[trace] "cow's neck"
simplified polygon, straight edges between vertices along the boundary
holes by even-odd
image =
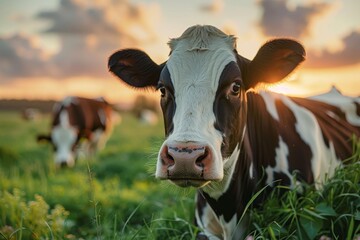
[[[249,145],[248,154],[252,156],[252,161],[256,170],[261,171],[263,170],[260,168],[268,165],[274,165],[275,157],[276,153],[275,150],[278,146],[279,139],[279,135],[277,127],[274,118],[271,113],[274,112],[276,113],[276,106],[274,105],[269,106],[269,103],[274,103],[273,99],[266,99],[268,98],[272,98],[272,95],[268,94],[261,96],[257,93],[249,92],[247,95],[248,105],[247,135],[249,139]]]
[[[248,119],[244,139],[240,137],[239,143],[229,161],[225,163],[225,170],[230,174],[225,174],[224,179],[218,183],[212,183],[200,190],[200,195],[207,201],[218,216],[224,216],[225,221],[229,221],[236,213],[239,220],[248,202],[255,193],[262,188],[264,179],[262,179],[261,167],[264,164],[259,162],[265,159],[270,159],[274,152],[275,146],[269,146],[269,141],[274,134],[272,131],[276,131],[272,122],[263,116],[266,111],[266,107],[264,102],[260,96],[251,92],[248,96]],[[233,167],[227,166],[227,164]]]
[[[250,199],[253,193],[248,191],[242,191],[241,189],[255,189],[257,180],[256,175],[250,173],[253,167],[251,159],[251,155],[248,155],[249,147],[248,136],[246,132],[244,139],[237,148],[236,160],[233,163],[233,167],[226,171],[232,171],[225,175],[224,179],[218,183],[213,183],[209,186],[199,190],[199,197],[204,198],[214,211],[218,217],[223,216],[225,221],[230,221],[236,212],[238,220],[240,218],[245,208],[246,204]],[[235,201],[238,204],[228,204]]]

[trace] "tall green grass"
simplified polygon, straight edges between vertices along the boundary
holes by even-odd
[[[124,115],[122,123],[116,126],[113,133],[104,150],[99,153],[95,160],[85,159],[78,161],[74,169],[54,169],[51,145],[36,143],[36,134],[48,131],[49,127],[49,117],[31,122],[23,121],[17,113],[0,113],[0,198],[7,203],[8,199],[3,196],[17,196],[19,191],[21,197],[13,204],[24,206],[15,214],[21,218],[29,208],[29,204],[40,197],[48,207],[45,213],[37,221],[48,223],[47,229],[53,229],[47,217],[57,206],[61,206],[67,214],[62,215],[64,222],[61,233],[52,230],[53,234],[43,232],[30,225],[25,225],[4,216],[0,221],[0,239],[9,239],[10,235],[19,239],[25,239],[41,237],[47,239],[193,239],[197,230],[192,224],[193,220],[193,190],[186,194],[174,191],[170,188],[164,186],[155,180],[150,170],[154,168],[157,150],[162,141],[162,123],[150,127],[140,123],[130,115]],[[8,207],[4,206],[0,213],[9,213]],[[30,231],[30,235],[23,234]]]
[[[262,207],[258,208],[254,208],[250,211],[251,225],[249,229],[249,234],[259,239],[320,239],[323,235],[332,239],[345,239],[350,240],[360,236],[360,143],[359,139],[354,139],[354,155],[350,159],[346,160],[346,164],[342,167],[336,170],[334,176],[328,178],[320,189],[316,189],[315,186],[303,183],[295,189],[291,189],[281,186],[274,190]]]

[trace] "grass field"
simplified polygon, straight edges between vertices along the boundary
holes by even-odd
[[[25,121],[21,119],[20,114],[11,112],[0,112],[0,239],[194,239],[199,230],[193,225],[194,199],[194,190],[180,190],[165,183],[161,183],[153,178],[157,151],[163,139],[163,129],[161,121],[157,126],[147,126],[140,123],[130,115],[123,115],[122,123],[117,125],[104,150],[99,153],[96,159],[79,161],[73,169],[55,169],[52,157],[52,150],[49,145],[36,143],[36,134],[48,132],[49,126],[49,116],[33,121]],[[336,178],[329,182],[320,193],[311,186],[305,186],[305,196],[299,197],[294,190],[286,194],[272,196],[262,209],[249,211],[255,223],[249,229],[257,239],[317,239],[324,234],[335,239],[352,239],[360,233],[360,164],[354,164],[336,173]],[[358,144],[355,157],[355,162],[359,160],[360,152],[360,144]]]
[[[36,134],[48,131],[49,127],[49,118],[45,117],[35,121],[23,121],[18,113],[4,113],[0,114],[0,200],[13,203],[14,206],[0,208],[0,229],[3,239],[9,238],[12,232],[18,238],[27,239],[31,236],[35,237],[65,239],[192,239],[197,230],[192,226],[193,218],[193,191],[180,192],[169,186],[155,181],[153,175],[157,151],[162,141],[163,131],[161,122],[155,126],[145,126],[129,115],[122,116],[122,123],[117,125],[104,150],[99,153],[96,159],[79,161],[73,169],[55,169],[52,158],[52,150],[49,145],[36,143]],[[53,220],[47,216],[57,205],[61,205],[65,210],[58,210],[58,220],[66,219],[65,225],[56,232],[52,226]],[[41,205],[37,200],[40,196],[50,209],[46,214],[32,205]],[[12,214],[1,211],[8,211],[12,209]],[[37,208],[45,208],[43,204]],[[41,223],[32,222],[37,220]]]

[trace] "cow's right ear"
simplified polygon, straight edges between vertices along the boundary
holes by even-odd
[[[291,39],[284,39],[279,38],[270,41],[264,44],[259,50],[254,59],[246,64],[245,77],[243,75],[243,80],[245,85],[248,89],[254,87],[259,83],[271,84],[279,82],[289,75],[299,64],[305,60],[305,55],[306,55],[304,47],[298,42]]]
[[[42,135],[38,135],[37,138],[37,142],[51,142],[51,137],[50,135],[46,135],[40,134]]]
[[[118,77],[123,81],[129,85],[136,88],[150,88],[148,87],[156,88],[159,80],[160,74],[164,64],[159,65],[154,62],[145,52],[139,50],[133,49],[124,49],[126,50],[121,50],[111,55],[109,59],[108,64],[109,71]]]

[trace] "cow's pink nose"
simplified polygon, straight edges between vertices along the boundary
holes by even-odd
[[[208,146],[200,144],[193,143],[189,143],[185,143],[171,144],[164,146],[162,150],[160,155],[162,162],[163,166],[161,166],[167,170],[167,175],[165,178],[172,180],[204,180],[204,173],[206,172],[207,168],[211,161],[211,152]]]

